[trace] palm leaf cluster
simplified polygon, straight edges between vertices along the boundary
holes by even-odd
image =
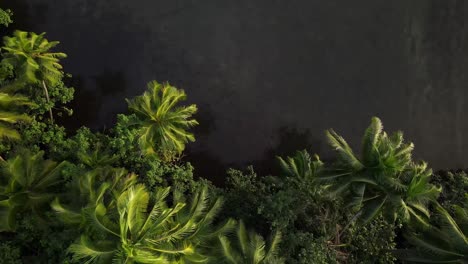
[[[50,104],[50,100],[48,86],[55,86],[60,83],[64,74],[59,60],[66,58],[66,54],[59,52],[51,52],[50,50],[60,43],[57,41],[50,42],[44,37],[45,33],[39,34],[17,30],[11,37],[4,37],[4,45],[1,49],[3,58],[1,64],[6,67],[12,67],[15,79],[2,87],[2,91],[8,93],[23,89],[29,85],[34,85],[42,87],[47,103]],[[50,119],[53,123],[52,105],[48,106]]]
[[[121,193],[132,185],[136,184],[137,176],[132,173],[128,173],[124,168],[114,168],[107,166],[103,167],[98,167],[87,172],[81,175],[75,175],[69,185],[68,192],[54,200],[51,205],[57,214],[59,218],[67,224],[86,226],[86,218],[84,217],[89,211],[93,211],[99,201],[103,200],[108,201],[112,201],[107,205],[111,209],[115,209],[116,204],[115,201]]]
[[[468,201],[463,207],[454,205],[454,211],[455,213],[453,217],[443,208],[439,206],[437,209],[438,213],[439,224],[433,226],[429,229],[407,236],[408,241],[416,248],[411,250],[400,251],[400,258],[407,261],[417,263],[468,263]]]
[[[312,195],[318,194],[322,190],[321,186],[317,181],[319,176],[322,172],[324,168],[324,165],[317,155],[314,155],[314,160],[306,150],[297,151],[295,156],[284,159],[282,157],[278,157],[278,158],[283,174],[296,184],[296,186],[306,186],[310,189],[306,191],[312,192]]]
[[[78,224],[85,232],[77,242],[70,247],[70,251],[76,261],[92,263],[207,263],[210,258],[209,252],[218,236],[232,229],[235,222],[231,220],[219,227],[214,228],[212,224],[222,205],[220,197],[214,201],[209,197],[207,188],[200,189],[192,198],[190,203],[185,202],[185,197],[176,191],[172,199],[173,205],[169,206],[166,201],[170,192],[170,188],[159,188],[154,195],[150,194],[144,185],[137,184],[133,175],[125,177],[123,171],[116,173],[103,182],[102,177],[97,177],[96,171],[90,171],[77,183],[82,193],[81,198],[88,196],[86,203],[81,210],[72,209],[80,206],[65,206],[57,200],[53,202],[53,207],[57,212],[62,220],[70,224]]]
[[[5,93],[0,93],[0,137],[9,139],[14,140],[19,140],[20,136],[19,132],[12,125],[21,122],[30,122],[31,118],[25,114],[21,113],[25,110],[23,110],[24,106],[29,106],[33,104],[27,99],[27,97],[19,95],[12,95]]]
[[[60,64],[60,59],[66,58],[66,54],[58,52],[50,52],[50,50],[60,43],[57,41],[52,41],[50,42],[44,37],[45,33],[39,34],[25,32],[16,30],[12,37],[5,37],[2,56],[4,57],[2,62],[11,65],[15,70],[15,74],[18,80],[24,83],[39,83],[43,81],[52,86],[56,85],[61,79],[63,75],[62,68]]]
[[[180,153],[184,150],[186,143],[195,140],[194,135],[187,130],[199,123],[191,117],[198,111],[196,105],[182,106],[176,106],[181,102],[185,100],[187,96],[183,90],[180,90],[166,83],[162,84],[153,81],[148,83],[148,90],[141,96],[136,97],[131,100],[127,100],[130,111],[134,113],[137,117],[133,125],[137,127],[138,131],[140,147],[144,154],[158,153],[163,157],[169,159]]]
[[[259,235],[254,232],[249,232],[241,220],[236,230],[234,238],[223,235],[218,237],[221,245],[222,259],[212,263],[241,264],[247,263],[252,264],[277,264],[284,263],[284,260],[278,256],[278,246],[281,240],[281,233],[277,231],[267,243],[262,236]]]
[[[41,215],[41,209],[48,206],[48,203],[53,199],[56,194],[54,187],[58,184],[62,182],[62,172],[67,163],[63,161],[59,163],[51,160],[44,160],[42,151],[34,154],[28,151],[23,151],[21,154],[5,162],[2,166],[0,182],[0,231],[6,231],[15,229],[15,223],[16,213],[28,210]]]
[[[364,223],[370,220],[382,211],[389,221],[393,221],[398,218],[405,222],[414,219],[426,225],[429,214],[427,204],[437,198],[440,190],[428,182],[432,173],[425,163],[417,164],[412,161],[411,153],[413,149],[413,143],[404,144],[402,132],[398,132],[390,136],[383,132],[383,127],[381,121],[374,117],[364,135],[362,143],[362,152],[359,158],[344,139],[331,129],[326,134],[330,144],[338,152],[338,161],[321,178],[330,181],[330,192],[335,195],[342,195],[350,206],[359,208],[359,217]]]

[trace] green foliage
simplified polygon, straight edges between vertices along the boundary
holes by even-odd
[[[388,222],[380,215],[371,220],[367,225],[358,225],[351,227],[349,231],[351,234],[346,242],[349,246],[347,247],[348,253],[347,261],[350,263],[377,264],[377,263],[381,264],[394,263],[396,259],[392,252],[396,246],[395,240],[397,227],[393,224]]]
[[[335,264],[339,263],[340,257],[340,252],[334,248],[330,246],[330,244],[324,237],[319,238],[315,238],[312,233],[302,232],[298,232],[289,235],[290,239],[285,240],[292,245],[287,248],[296,249],[295,251],[287,252],[287,254],[289,257],[287,263],[296,264],[323,263],[330,264]]]
[[[302,151],[298,151],[294,157],[289,157],[285,160],[279,156],[278,159],[284,175],[290,180],[298,187],[307,186],[307,188],[300,191],[305,191],[310,193],[310,195],[315,196],[322,195],[324,190],[323,186],[322,186],[316,182],[319,174],[323,168],[323,164],[319,159],[318,155],[315,155],[315,159],[313,162],[309,154],[306,150]]]
[[[50,52],[50,50],[60,43],[56,41],[50,42],[44,38],[45,33],[40,34],[38,35],[34,33],[21,31],[17,30],[12,37],[5,37],[2,49],[4,51],[2,63],[12,65],[15,70],[15,77],[22,83],[29,83],[36,84],[44,81],[49,85],[54,86],[60,82],[63,77],[62,67],[60,64],[60,59],[66,58],[66,54],[59,52]]]
[[[425,163],[417,164],[412,161],[411,154],[413,147],[412,143],[404,144],[402,133],[398,132],[390,136],[385,133],[381,122],[378,118],[373,118],[371,124],[367,129],[363,138],[361,158],[357,157],[344,139],[332,130],[327,131],[327,135],[330,145],[338,152],[338,160],[331,168],[322,178],[331,182],[330,192],[334,195],[344,196],[350,207],[357,207],[359,211],[359,218],[365,224],[381,212],[385,212],[385,216],[388,221],[393,222],[398,218],[405,222],[415,220],[420,223],[426,225],[430,216],[427,206],[430,201],[435,201],[439,193],[440,189],[429,183],[432,172]]]
[[[452,212],[451,205],[456,205],[463,206],[465,202],[465,196],[468,192],[468,175],[464,171],[458,172],[442,171],[437,173],[432,176],[431,181],[434,185],[438,185],[442,187],[442,191],[439,197],[438,201],[443,207]]]
[[[13,22],[11,18],[12,14],[13,15],[12,11],[8,9],[4,10],[5,9],[0,9],[0,25],[2,25],[6,27]]]
[[[38,215],[42,215],[41,209],[43,209],[54,196],[54,187],[62,182],[61,175],[62,171],[67,164],[66,162],[62,162],[58,163],[51,160],[43,160],[43,151],[33,154],[28,151],[24,151],[14,158],[9,160],[4,164],[2,174],[0,189],[0,231],[14,230],[16,223],[16,216],[18,212],[22,212],[26,210],[31,211]]]
[[[27,93],[31,98],[35,98],[37,109],[41,112],[45,110],[49,112],[50,120],[53,122],[52,109],[57,102],[65,103],[71,100],[74,90],[70,88],[65,87],[63,83],[64,74],[60,63],[60,59],[66,58],[66,54],[59,52],[50,52],[59,42],[55,41],[50,42],[44,38],[45,33],[38,35],[31,32],[15,31],[13,37],[4,37],[4,43],[1,64],[3,68],[12,69],[13,77],[10,81],[4,84],[1,90],[9,93],[20,90]],[[43,90],[46,99],[38,94],[37,90]],[[8,73],[1,75],[8,76]]]
[[[54,219],[49,213],[46,213],[47,217],[43,218],[25,212],[18,215],[17,227],[14,233],[5,233],[4,235],[0,233],[0,239],[3,241],[8,241],[18,250],[21,257],[22,263],[40,264],[43,263],[69,263],[67,261],[66,251],[69,245],[73,242],[73,238],[77,236],[77,230],[66,228],[59,222]]]
[[[318,221],[319,216],[315,213],[320,210],[315,200],[301,190],[308,188],[300,184],[300,191],[294,181],[287,181],[287,177],[280,178],[272,177],[258,177],[251,167],[245,172],[230,169],[228,172],[227,186],[225,194],[227,202],[231,207],[225,209],[225,217],[235,217],[244,219],[247,224],[257,230],[262,234],[267,234],[274,230],[280,230],[284,235],[279,249],[282,256],[284,256],[286,263],[312,263],[317,252],[310,252],[312,246],[316,249],[316,245],[310,245],[311,241],[303,238],[311,238],[315,237],[314,232],[318,237],[327,227],[334,228],[336,224],[335,220],[328,222],[333,216],[322,221]],[[301,254],[308,259],[297,258]],[[305,262],[298,262],[302,260]]]
[[[168,162],[155,155],[142,155],[138,144],[133,144],[137,141],[138,135],[138,131],[127,126],[126,124],[129,120],[129,116],[119,114],[117,123],[112,132],[112,135],[109,139],[109,152],[114,154],[118,159],[116,166],[128,168],[132,168],[132,171],[139,175],[145,176],[142,180],[150,189],[160,186],[164,187],[171,186],[175,189],[179,190],[183,192],[189,191],[191,193],[195,191],[200,184],[193,179],[193,168],[189,163],[177,162]],[[207,185],[207,182],[202,183]]]
[[[409,262],[422,263],[468,263],[468,215],[467,202],[464,207],[454,205],[454,209],[455,213],[453,217],[442,207],[438,207],[439,224],[421,232],[414,233],[406,238],[416,249],[399,252],[400,258]]]
[[[53,201],[51,205],[58,215],[61,220],[68,224],[75,225],[85,225],[85,219],[81,215],[83,208],[93,208],[100,199],[105,200],[115,199],[115,197],[131,186],[135,184],[137,180],[135,174],[129,173],[124,169],[120,168],[104,167],[100,167],[86,172],[82,174],[74,174],[67,187],[67,192]],[[66,200],[66,205],[61,204],[61,200]]]
[[[33,105],[26,97],[19,95],[11,95],[4,93],[0,93],[0,137],[3,138],[12,139],[16,140],[20,139],[20,134],[16,129],[12,127],[12,124],[15,124],[19,122],[23,122],[26,123],[31,121],[31,118],[23,113],[19,113],[23,111],[19,109],[24,106],[29,106]]]
[[[195,105],[184,107],[177,105],[186,99],[186,95],[184,91],[176,88],[167,83],[161,84],[154,81],[148,83],[148,89],[142,96],[138,96],[131,100],[127,100],[130,111],[136,115],[130,116],[127,125],[133,127],[137,130],[138,140],[142,153],[147,154],[157,153],[163,159],[170,160],[183,151],[187,142],[195,140],[194,135],[186,130],[198,124],[197,120],[191,119],[192,115],[196,113],[197,109]]]
[[[230,169],[226,194],[227,204],[231,205],[224,214],[228,216],[242,218],[251,226],[263,233],[267,233],[274,229],[280,229],[283,234],[282,242],[279,249],[287,263],[336,263],[346,261],[350,263],[360,263],[364,260],[370,263],[380,255],[382,263],[392,263],[393,258],[388,252],[394,249],[395,227],[393,223],[388,223],[381,219],[372,220],[367,226],[354,225],[342,235],[343,227],[349,223],[353,217],[349,208],[343,206],[340,197],[331,200],[327,194],[329,188],[317,180],[326,169],[316,155],[314,160],[306,151],[298,151],[295,156],[284,159],[280,158],[280,163],[283,169],[282,177],[274,177],[270,176],[258,177],[251,168],[245,173]],[[371,240],[364,240],[369,236]]]
[[[18,247],[13,246],[11,242],[1,242],[0,245],[0,264],[22,264],[22,262],[20,258],[20,251]]]
[[[260,264],[277,264],[284,263],[284,260],[278,257],[278,245],[281,239],[281,232],[276,232],[268,243],[266,243],[263,237],[253,232],[248,232],[242,220],[237,227],[235,238],[231,239],[223,235],[219,236],[222,252],[222,261],[217,260],[213,263],[218,263],[241,264],[245,263]]]
[[[103,201],[103,186],[97,194],[95,203],[83,212],[86,226],[90,226],[93,231],[86,235],[82,235],[79,241],[70,247],[76,261],[89,261],[89,263],[168,263],[203,263],[208,261],[208,256],[204,256],[198,248],[208,246],[208,241],[212,240],[230,228],[234,222],[231,221],[216,230],[211,229],[211,225],[223,201],[219,199],[211,203],[206,189],[200,190],[192,199],[191,203],[187,206],[181,194],[175,194],[173,207],[168,207],[165,200],[169,192],[169,188],[159,189],[154,196],[154,203],[150,203],[152,198],[143,185],[132,185],[109,202]]]

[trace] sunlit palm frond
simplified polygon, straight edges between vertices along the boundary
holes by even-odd
[[[131,100],[127,100],[130,111],[136,115],[138,120],[135,126],[139,132],[139,143],[142,150],[145,154],[157,153],[169,159],[183,151],[187,143],[195,140],[194,135],[187,130],[199,123],[191,117],[197,112],[197,106],[191,105],[182,107],[177,105],[186,99],[186,95],[184,91],[176,88],[166,83],[161,85],[154,80],[148,84],[148,90],[141,96],[137,96]]]
[[[418,164],[412,161],[411,154],[414,146],[410,143],[406,145],[403,141],[403,135],[400,131],[390,136],[384,132],[382,123],[378,118],[374,117],[365,132],[362,142],[362,152],[360,156],[356,156],[344,139],[332,130],[326,132],[331,146],[338,151],[338,161],[318,178],[328,181],[330,185],[328,189],[331,195],[337,195],[342,196],[349,206],[360,209],[360,220],[366,223],[372,219],[382,211],[387,212],[383,215],[392,216],[386,220],[394,221],[397,214],[404,222],[414,220],[426,226],[429,215],[427,207],[428,203],[435,200],[441,190],[428,182],[432,173],[425,163]]]

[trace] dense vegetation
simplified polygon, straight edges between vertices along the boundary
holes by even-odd
[[[226,187],[215,187],[206,179],[194,179],[192,166],[180,158],[186,144],[196,139],[189,129],[199,123],[192,117],[197,111],[196,105],[182,106],[187,94],[167,83],[149,82],[147,92],[128,101],[129,114],[119,114],[116,125],[106,133],[93,132],[84,126],[71,136],[53,117],[73,113],[65,105],[73,99],[74,88],[67,86],[69,74],[65,74],[60,63],[67,55],[54,51],[59,43],[47,40],[44,34],[16,31],[13,35],[4,37],[0,66],[0,263],[229,263],[233,264],[316,263],[394,263],[399,261],[426,263],[468,263],[468,178],[464,172],[449,172],[433,173],[426,163],[412,161],[413,144],[404,142],[402,132],[387,135],[379,118],[373,118],[363,137],[361,153],[355,152],[339,134],[332,130],[326,131],[326,138],[337,155],[333,162],[323,163],[318,156],[301,149],[293,157],[277,157],[283,172],[278,175],[258,176],[252,166],[243,171],[231,169],[227,172]],[[11,11],[0,10],[0,24],[7,27],[11,22]]]

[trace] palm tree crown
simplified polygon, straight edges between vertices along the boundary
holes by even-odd
[[[468,200],[463,207],[455,205],[454,208],[455,214],[453,218],[442,206],[437,206],[439,224],[421,232],[407,236],[408,240],[416,249],[397,251],[401,259],[411,262],[420,263],[468,263]]]
[[[327,131],[327,136],[330,144],[338,153],[338,159],[334,166],[321,178],[331,182],[330,191],[334,194],[344,195],[350,206],[355,206],[360,209],[360,219],[364,222],[369,221],[382,210],[389,221],[393,221],[398,217],[405,222],[414,219],[426,225],[429,214],[427,207],[428,202],[436,199],[441,190],[428,182],[432,173],[425,163],[417,164],[412,161],[411,154],[413,147],[412,143],[404,144],[402,132],[398,132],[389,137],[383,130],[381,121],[374,117],[363,138],[361,157],[356,156],[345,140],[332,130]]]
[[[233,228],[234,222],[231,220],[217,229],[212,229],[212,223],[222,204],[222,200],[217,199],[211,204],[206,187],[202,189],[194,195],[190,203],[185,203],[182,194],[175,195],[173,199],[173,206],[169,207],[165,201],[169,193],[170,188],[162,188],[157,190],[154,196],[150,195],[143,184],[135,184],[110,199],[104,199],[106,190],[99,188],[95,201],[82,211],[85,220],[84,227],[92,232],[82,236],[79,241],[70,247],[76,261],[86,261],[86,263],[207,263],[210,258],[202,253],[212,246],[211,241]]]
[[[179,90],[167,83],[161,84],[153,81],[148,84],[148,90],[141,96],[136,97],[131,100],[127,100],[129,108],[136,115],[137,119],[134,123],[138,128],[139,142],[142,151],[146,154],[158,152],[164,157],[169,158],[183,151],[187,142],[195,140],[194,135],[186,130],[198,124],[197,120],[191,119],[192,115],[196,113],[197,109],[196,105],[184,106],[176,106],[182,101],[186,99],[186,95],[183,90]]]
[[[25,210],[29,209],[38,214],[41,215],[40,209],[53,199],[54,195],[53,187],[62,181],[62,172],[67,162],[56,163],[55,161],[43,159],[44,152],[40,152],[33,154],[28,151],[23,151],[21,154],[5,162],[0,183],[0,230],[12,230],[15,226],[15,221],[16,213]]]
[[[272,239],[266,243],[263,237],[253,232],[248,232],[243,222],[240,221],[234,238],[229,238],[223,235],[219,237],[222,255],[221,261],[217,260],[215,263],[238,264],[242,264],[246,263],[253,264],[281,264],[285,261],[278,256],[278,246],[281,240],[281,233],[277,232],[273,235]]]
[[[63,75],[62,68],[60,64],[60,59],[66,58],[66,54],[58,52],[56,53],[49,51],[60,43],[57,41],[50,42],[44,38],[45,33],[40,34],[30,33],[22,31],[15,31],[13,37],[4,37],[4,45],[2,48],[5,52],[2,54],[4,58],[2,62],[12,65],[15,70],[16,76],[22,81],[28,83],[39,83],[44,80],[49,85],[56,85],[60,80]]]

